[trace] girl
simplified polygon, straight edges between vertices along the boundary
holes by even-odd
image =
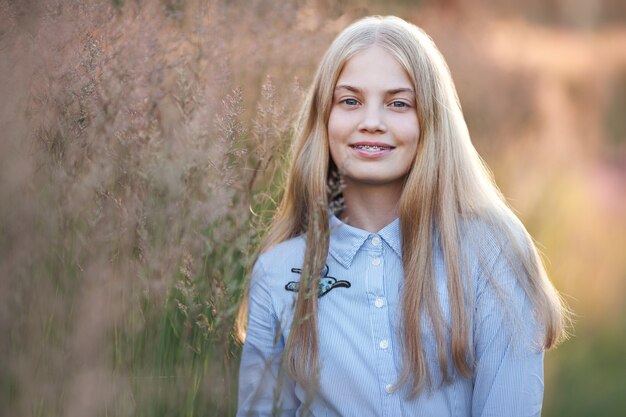
[[[248,320],[240,370],[238,416],[515,416],[540,415],[543,392],[543,350],[556,345],[564,334],[564,308],[548,278],[531,238],[504,201],[472,145],[449,70],[431,39],[421,29],[396,17],[369,17],[352,24],[335,39],[321,62],[299,120],[287,184],[282,201],[254,267],[249,288],[240,313]]]

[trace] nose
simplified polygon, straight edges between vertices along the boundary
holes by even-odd
[[[382,133],[386,131],[386,126],[383,115],[383,110],[380,106],[376,105],[365,106],[363,113],[363,117],[358,126],[359,131],[373,133]]]

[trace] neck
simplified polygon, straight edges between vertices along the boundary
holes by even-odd
[[[349,225],[374,233],[379,231],[399,216],[399,203],[403,188],[402,183],[378,185],[374,184],[356,184],[344,181],[345,187],[343,190],[343,194],[345,206],[341,216],[342,220]]]

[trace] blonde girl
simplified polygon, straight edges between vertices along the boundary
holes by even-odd
[[[530,235],[506,204],[472,144],[447,65],[431,39],[418,27],[396,17],[370,17],[357,21],[338,35],[321,61],[299,119],[287,183],[282,200],[252,272],[249,288],[241,309],[241,329],[246,331],[240,370],[238,416],[529,416],[540,416],[543,396],[543,352],[564,337],[564,309],[558,294],[549,281]]]

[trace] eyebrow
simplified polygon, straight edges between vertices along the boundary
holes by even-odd
[[[385,91],[387,95],[393,95],[404,92],[411,93],[409,94],[415,95],[415,91],[411,88],[399,87],[401,88],[396,88]],[[335,86],[335,91],[339,90],[340,89],[344,89],[357,93],[362,93],[362,89],[350,85],[344,84],[343,84]]]

